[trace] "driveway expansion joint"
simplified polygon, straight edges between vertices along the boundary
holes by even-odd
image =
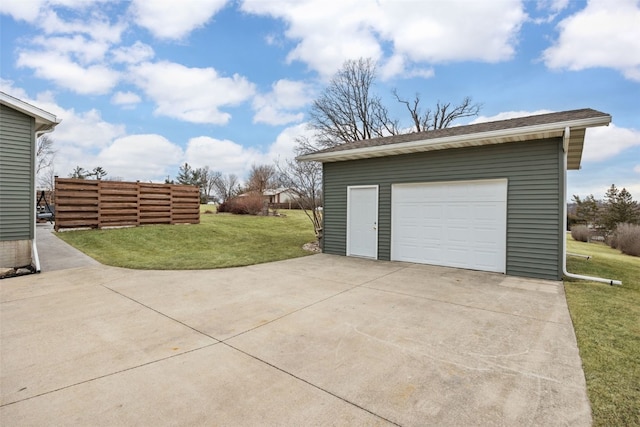
[[[0,408],[26,401],[74,387],[119,374],[137,369],[143,367],[181,356],[213,346],[221,344],[220,342],[215,342],[192,349],[147,362],[98,376],[54,389],[43,392],[11,402],[0,404]]]
[[[214,340],[218,343],[222,341],[222,340],[216,338],[187,324],[170,316],[139,301],[105,285],[100,285],[103,287],[129,300],[150,310],[166,318],[190,329],[197,333],[207,337]]]
[[[255,360],[289,376],[314,388],[333,397],[338,399],[343,402],[366,412],[395,426],[401,427],[401,425],[356,403],[334,393],[288,371],[252,354],[245,351],[226,342],[222,342],[222,344]]]
[[[398,269],[378,277],[353,286],[344,290],[331,295],[321,299],[275,318],[269,321],[231,336],[219,341],[227,343],[226,341],[237,337],[260,328],[297,313],[338,296],[346,293],[358,288],[363,287],[367,284],[379,279],[395,273],[408,267],[400,267]]]

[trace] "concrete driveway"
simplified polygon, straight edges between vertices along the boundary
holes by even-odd
[[[242,268],[207,271],[134,271],[97,265],[62,270],[0,281],[1,362],[0,369],[0,425],[11,425],[575,425],[590,425],[591,417],[578,350],[561,283],[508,277],[502,275],[403,263],[372,261],[324,254]]]

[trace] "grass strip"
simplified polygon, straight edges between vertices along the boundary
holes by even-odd
[[[588,394],[591,404],[595,426],[640,426],[640,258],[623,254],[601,243],[586,243],[574,241],[568,234],[568,252],[593,256],[590,260],[569,256],[567,261],[568,272],[621,280],[623,287],[611,286],[601,283],[570,279],[565,280],[565,290],[586,378]]]

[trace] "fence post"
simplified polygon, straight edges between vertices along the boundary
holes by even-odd
[[[97,227],[98,229],[102,229],[103,221],[103,211],[102,206],[103,204],[101,198],[102,200],[102,181],[98,179],[97,188],[97,202],[98,222]]]
[[[170,213],[170,224],[175,224],[174,219],[174,185],[170,185],[169,211]]]
[[[140,226],[141,224],[141,195],[142,191],[140,181],[136,179],[136,190],[137,194],[136,201],[137,214],[136,219],[136,226]]]
[[[58,193],[57,189],[58,183],[58,175],[54,176],[54,203],[56,211],[57,213],[58,207]],[[57,219],[56,218],[54,225],[54,230],[57,232],[59,229],[59,223]]]

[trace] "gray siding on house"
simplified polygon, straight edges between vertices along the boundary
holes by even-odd
[[[561,240],[562,216],[563,162],[561,138],[554,138],[505,144],[427,152],[367,159],[324,163],[324,229],[323,248],[326,253],[346,255],[346,223],[347,185],[379,184],[379,228],[378,259],[390,260],[391,230],[391,184],[504,178],[508,178],[506,274],[557,280],[561,278]]]
[[[35,198],[32,177],[34,149],[33,145],[35,119],[4,105],[0,105],[0,241],[28,240],[33,239],[34,233]]]

